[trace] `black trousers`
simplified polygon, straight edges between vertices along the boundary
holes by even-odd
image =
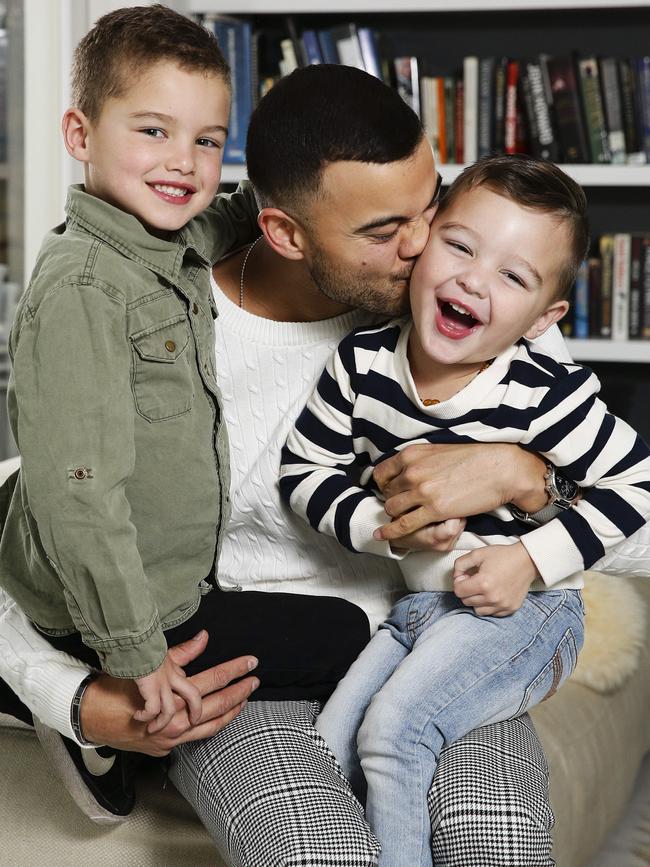
[[[326,700],[369,639],[370,631],[367,616],[358,606],[340,598],[257,591],[225,592],[215,587],[203,597],[196,613],[185,622],[165,632],[167,644],[171,647],[190,638],[202,629],[208,630],[209,640],[205,651],[184,669],[190,675],[238,656],[252,654],[260,660],[255,672],[261,684],[248,700],[284,700],[311,699]],[[96,653],[82,643],[79,633],[61,637],[44,636],[55,648],[66,652],[97,668],[101,667]],[[0,710],[31,724],[31,713],[4,681],[0,680]]]

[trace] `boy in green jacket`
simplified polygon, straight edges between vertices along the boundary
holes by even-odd
[[[209,284],[209,265],[257,233],[248,193],[212,205],[218,187],[230,106],[229,71],[214,37],[198,24],[162,6],[120,9],[101,18],[76,49],[72,106],[62,118],[66,150],[84,166],[84,184],[69,190],[66,223],[47,235],[17,313],[9,344],[13,367],[8,396],[12,430],[21,455],[21,470],[5,485],[0,562],[1,583],[51,642],[116,676],[135,679],[145,705],[135,716],[150,723],[151,732],[163,728],[177,709],[173,693],[187,702],[193,724],[201,717],[200,695],[166,651],[169,646],[212,626],[207,652],[194,665],[198,669],[246,652],[259,655],[262,687],[278,687],[262,697],[324,698],[369,637],[366,615],[347,602],[274,594],[209,593],[228,512],[228,447],[214,368],[214,305]],[[330,635],[350,634],[354,637],[344,650]],[[307,661],[302,650],[307,642],[314,655]]]

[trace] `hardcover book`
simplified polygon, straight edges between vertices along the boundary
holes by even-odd
[[[611,333],[612,339],[619,341],[628,339],[629,322],[630,261],[631,236],[627,233],[616,233],[614,237],[612,290],[612,318]]]
[[[547,71],[553,103],[553,107],[560,146],[560,160],[569,163],[587,163],[590,159],[582,117],[582,112],[577,83],[572,58],[567,56],[543,58]]]
[[[617,164],[626,163],[626,144],[623,123],[622,102],[617,59],[610,57],[600,59],[600,76],[609,149],[612,163]]]
[[[611,158],[605,116],[601,95],[600,75],[597,61],[595,57],[580,58],[577,63],[578,67],[580,89],[591,158],[591,162],[596,164],[611,163]]]

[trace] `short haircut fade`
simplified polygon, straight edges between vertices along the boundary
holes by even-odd
[[[148,6],[125,7],[103,15],[80,41],[75,50],[72,73],[72,93],[73,105],[84,113],[91,122],[96,122],[107,99],[121,96],[129,85],[148,68],[161,61],[173,61],[183,69],[217,75],[230,87],[230,70],[214,35],[197,22],[161,4]]]
[[[307,198],[318,193],[324,169],[330,162],[351,161],[383,164],[406,159],[412,156],[423,138],[422,126],[417,116],[395,91],[373,76],[356,68],[341,65],[319,64],[297,69],[274,85],[254,110],[249,126],[246,151],[248,173],[257,193],[260,205],[300,209]]]
[[[481,158],[462,172],[450,186],[438,207],[437,216],[443,214],[462,193],[481,187],[485,187],[495,193],[531,210],[546,213],[565,223],[570,234],[570,257],[561,270],[556,298],[568,298],[574,284],[578,268],[588,254],[590,240],[586,196],[580,185],[552,162],[521,154],[491,154]]]

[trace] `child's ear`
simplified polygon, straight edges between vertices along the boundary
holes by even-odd
[[[542,335],[550,327],[561,319],[567,312],[569,308],[569,303],[565,300],[559,300],[552,303],[535,321],[524,335],[527,339],[532,340]]]
[[[274,251],[285,258],[293,260],[302,260],[304,256],[304,251],[306,240],[306,235],[298,222],[281,209],[270,207],[261,210],[258,216],[258,223],[267,242]]]
[[[62,120],[62,130],[64,142],[66,149],[71,156],[81,162],[86,163],[89,161],[88,139],[88,133],[90,126],[90,122],[83,112],[76,108],[69,108],[65,113]]]

